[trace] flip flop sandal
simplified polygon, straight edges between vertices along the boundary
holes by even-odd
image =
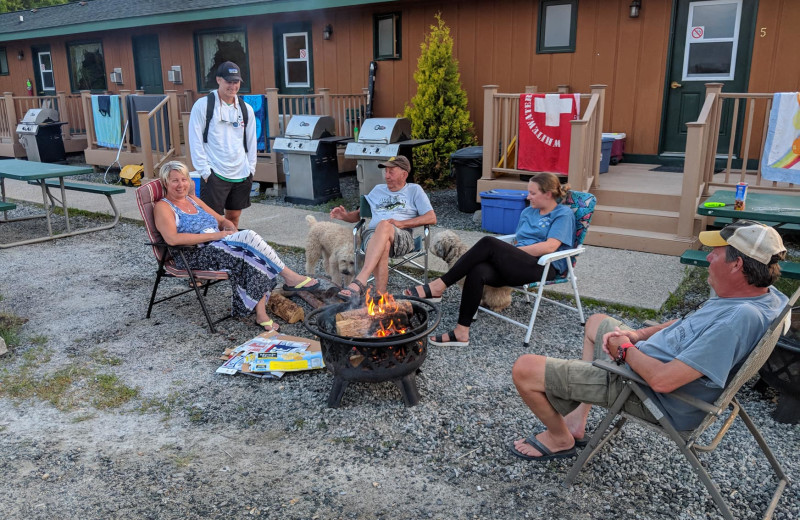
[[[354,280],[350,284],[354,284],[358,287],[357,291],[346,287],[337,293],[337,296],[346,300],[351,299],[359,298],[366,292],[366,288],[363,283],[356,279],[352,279]]]
[[[273,319],[269,319],[269,320],[262,322],[258,322],[257,324],[263,328],[266,332],[277,331],[279,330],[279,325],[275,324]]]
[[[528,455],[517,450],[513,443],[509,445],[508,450],[514,455],[525,460],[534,461],[547,461],[557,459],[574,457],[577,453],[575,447],[564,450],[553,452],[536,439],[533,435],[525,439],[525,443],[533,447],[543,455],[539,456]]]
[[[283,285],[282,290],[288,292],[310,291],[314,291],[318,290],[320,281],[313,278],[307,276],[303,281],[293,286],[289,286],[286,284]],[[316,281],[316,283],[310,286],[306,287],[311,281]]]
[[[461,341],[457,340],[454,330],[450,331],[445,334],[451,339],[447,340],[444,340],[444,335],[433,336],[433,339],[429,338],[429,342],[431,345],[438,346],[446,347],[450,346],[459,347],[467,347],[470,343],[467,341]]]
[[[407,296],[412,296],[419,297],[418,294],[417,287],[422,287],[424,294],[424,299],[432,303],[437,303],[441,302],[442,298],[441,296],[435,297],[432,294],[429,284],[424,284],[420,286],[411,286],[404,290],[403,294]]]

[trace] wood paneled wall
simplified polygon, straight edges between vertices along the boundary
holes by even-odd
[[[454,53],[460,64],[461,79],[478,136],[483,123],[483,85],[498,84],[501,92],[523,92],[526,85],[537,85],[540,91],[554,91],[558,85],[567,84],[573,92],[588,92],[591,84],[608,84],[603,130],[627,133],[626,153],[658,154],[670,32],[674,0],[645,0],[639,19],[628,18],[630,0],[578,0],[577,40],[575,53],[535,54],[539,7],[536,0],[409,0],[373,5],[266,16],[155,26],[146,32],[159,35],[164,89],[197,90],[193,33],[199,29],[236,26],[246,26],[253,93],[275,86],[272,26],[277,22],[311,21],[315,87],[327,87],[334,93],[357,93],[368,84],[368,66],[373,54],[373,14],[400,11],[402,31],[401,60],[378,61],[374,114],[387,117],[398,116],[417,91],[413,76],[424,37],[440,11],[455,41]],[[796,0],[760,0],[750,77],[749,92],[800,91],[800,63],[795,54],[800,45],[800,3]],[[107,71],[122,67],[125,85],[108,84],[110,92],[135,88],[131,36],[145,33],[142,28],[6,44],[10,74],[0,77],[0,90],[25,94],[25,80],[33,75],[30,45],[50,44],[58,90],[70,91],[65,46],[68,41],[102,38]],[[175,86],[167,81],[166,72],[173,64],[182,66],[184,84]],[[328,23],[334,28],[331,40],[324,41],[321,32]],[[22,62],[16,58],[19,48],[26,54]]]

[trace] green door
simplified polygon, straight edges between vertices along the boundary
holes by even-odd
[[[756,0],[677,0],[671,57],[666,76],[666,88],[661,143],[662,155],[668,156],[673,155],[681,156],[685,154],[687,129],[686,123],[696,121],[705,100],[705,84],[712,82],[723,83],[723,92],[745,92],[747,88],[755,22]],[[733,108],[731,103],[725,102],[721,119],[718,152],[727,154],[730,141],[730,128]]]
[[[132,36],[132,44],[135,74],[135,85],[137,90],[142,90],[147,94],[164,94],[163,86],[159,45],[158,39],[157,35]]]
[[[281,94],[290,94],[299,95],[313,93],[314,89],[313,80],[313,68],[311,30],[311,24],[307,22],[294,22],[290,23],[275,24],[273,31],[274,42],[276,86]]]

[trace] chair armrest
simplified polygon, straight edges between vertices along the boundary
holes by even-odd
[[[570,249],[561,251],[557,251],[552,253],[541,256],[538,261],[538,264],[543,265],[561,259],[579,255],[586,251],[584,247],[580,247],[578,248]]]
[[[626,366],[603,360],[594,360],[592,365],[598,367],[650,389],[649,384],[637,374]],[[708,413],[717,414],[721,411],[718,408],[706,402],[684,392],[676,390],[667,394],[680,400],[698,409]]]
[[[510,235],[505,235],[494,237],[497,238],[497,239],[507,243],[512,244],[514,243],[516,239],[516,235],[514,234],[508,234]]]
[[[361,231],[361,230],[364,226],[366,222],[366,218],[361,218],[355,225],[353,228],[353,236],[357,235],[357,233]]]

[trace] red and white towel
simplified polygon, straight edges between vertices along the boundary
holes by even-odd
[[[580,108],[580,94],[522,94],[520,101],[519,132],[519,151],[518,168],[530,171],[544,171],[554,173],[568,174],[571,131],[571,121],[579,118]]]

